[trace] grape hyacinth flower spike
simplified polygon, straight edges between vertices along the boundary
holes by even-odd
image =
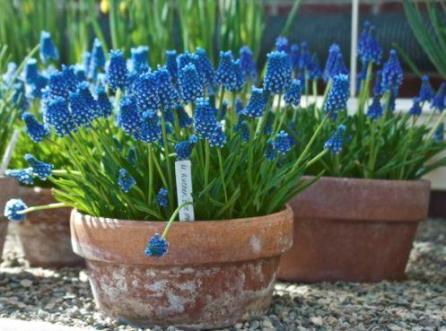
[[[383,91],[397,91],[402,83],[403,79],[403,71],[396,52],[393,48],[390,52],[388,61],[384,65],[382,70],[382,74],[381,87]]]
[[[168,205],[168,190],[165,188],[161,188],[157,194],[156,198],[157,202],[161,207],[166,208]]]
[[[192,135],[186,140],[180,142],[175,145],[175,149],[176,157],[177,160],[185,160],[189,159],[193,149],[194,145],[197,143],[198,139],[195,135]]]
[[[275,42],[275,46],[277,51],[283,51],[287,53],[289,53],[290,49],[290,47],[288,39],[284,36],[278,36]]]
[[[148,69],[149,67],[148,61],[149,53],[149,47],[147,46],[139,46],[139,47],[131,49],[131,68],[133,72],[142,72]]]
[[[118,183],[118,184],[120,188],[123,192],[128,193],[135,184],[136,186],[136,180],[130,175],[126,169],[122,168],[119,170]]]
[[[377,64],[381,63],[382,53],[383,53],[382,48],[378,42],[374,35],[375,28],[370,23],[366,21],[364,24],[363,30],[358,41],[358,54],[362,62],[366,66],[371,62]]]
[[[25,123],[26,127],[26,131],[28,135],[31,139],[32,141],[37,143],[42,141],[49,133],[48,129],[42,124],[38,122],[34,115],[28,112],[26,112],[22,114],[22,119]]]
[[[215,76],[216,83],[222,86],[226,89],[233,92],[239,91],[243,88],[244,80],[243,75],[239,60],[234,60],[231,50],[226,52],[220,51],[220,57],[218,67]]]
[[[292,147],[292,140],[290,136],[285,131],[281,130],[276,136],[274,140],[273,145],[274,149],[276,150],[278,154],[284,155],[290,151]]]
[[[6,203],[4,211],[4,216],[10,220],[11,221],[17,221],[15,222],[23,221],[25,218],[25,214],[22,212],[28,208],[27,206],[22,200],[18,199],[11,199]]]
[[[419,97],[421,102],[430,102],[432,99],[434,95],[434,93],[429,81],[429,77],[426,75],[425,74],[422,78],[422,82],[419,93]]]
[[[254,118],[262,117],[265,108],[268,101],[268,98],[266,94],[263,89],[252,86],[251,93],[248,103],[246,107],[243,111],[243,114],[249,117]]]
[[[21,169],[9,169],[5,171],[5,175],[12,178],[16,179],[20,184],[28,185],[32,185],[34,184],[33,175],[33,170],[30,166],[29,168]]]
[[[282,94],[286,92],[291,84],[292,74],[290,58],[286,52],[273,51],[267,55],[267,64],[265,77],[264,82],[264,86],[265,90],[273,94]]]
[[[286,93],[284,97],[285,102],[289,105],[298,106],[299,106],[301,98],[301,91],[302,87],[301,86],[301,82],[298,80],[293,80],[290,87]]]
[[[49,126],[55,129],[57,135],[62,137],[68,135],[76,129],[76,125],[73,119],[68,107],[68,103],[61,97],[57,97],[48,101],[45,117]]]
[[[328,139],[324,145],[324,149],[329,151],[333,154],[335,155],[339,154],[342,150],[344,142],[344,134],[346,129],[345,125],[339,125],[334,134]]]
[[[193,103],[198,98],[202,97],[204,93],[203,85],[202,84],[197,70],[195,66],[191,63],[184,66],[179,72],[179,85],[183,102],[188,103]]]
[[[144,252],[146,256],[159,257],[161,257],[167,254],[169,245],[167,240],[162,237],[159,233],[155,233],[150,239]]]
[[[123,89],[127,86],[128,78],[128,71],[125,58],[122,52],[118,50],[111,50],[110,57],[106,72],[106,80],[112,90]]]
[[[40,180],[45,181],[46,181],[49,176],[51,176],[54,166],[51,164],[43,162],[37,159],[31,154],[26,154],[24,157],[25,160],[31,168],[32,170],[33,175],[37,176]]]
[[[51,38],[51,37],[50,33],[46,31],[42,31],[40,37],[40,57],[42,61],[42,62],[46,63],[51,60],[55,60],[55,61],[59,59],[59,53]]]
[[[324,105],[324,111],[332,118],[336,118],[337,114],[341,110],[346,109],[348,97],[349,97],[349,86],[348,75],[341,74],[333,77],[333,84],[328,94],[327,100]]]
[[[383,108],[380,101],[380,97],[378,96],[374,96],[373,99],[372,103],[369,107],[368,109],[367,116],[373,120],[375,120],[381,117],[382,117],[383,113],[384,113]]]
[[[414,98],[412,107],[411,107],[409,111],[409,115],[412,116],[416,117],[421,115],[422,111],[421,105],[420,104],[421,100],[418,96],[417,98]]]
[[[248,81],[253,82],[257,81],[258,74],[257,71],[256,63],[255,63],[252,51],[250,50],[248,46],[244,46],[242,47],[241,47],[239,52],[240,66],[245,80]]]
[[[104,69],[106,61],[105,55],[101,42],[96,38],[95,38],[92,49],[88,64],[89,65],[85,64],[86,70],[88,74],[88,76],[94,80],[96,80],[99,71]]]

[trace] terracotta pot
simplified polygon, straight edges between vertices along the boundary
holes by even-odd
[[[3,248],[7,232],[7,229],[9,221],[3,216],[4,208],[7,201],[11,198],[16,198],[18,195],[18,185],[15,179],[0,176],[0,213],[1,211],[0,218],[0,262],[2,256]]]
[[[144,256],[144,250],[149,238],[156,232],[161,233],[165,224],[161,222],[119,220],[93,217],[73,211],[71,218],[72,240],[74,251],[86,259],[87,267],[94,296],[100,310],[107,315],[120,320],[143,328],[155,325],[165,326],[170,325],[190,330],[227,327],[239,321],[246,320],[264,315],[270,304],[280,255],[292,246],[293,220],[291,207],[287,207],[284,211],[267,216],[234,220],[185,222],[173,224],[168,237],[170,245],[168,254],[160,258]]]
[[[70,226],[69,225],[71,208],[54,209],[39,211],[27,214],[26,220],[17,224],[17,233],[24,252],[25,258],[28,260],[31,267],[38,267],[55,268],[81,266],[85,263],[81,258],[74,253],[71,246]],[[25,203],[29,206],[49,204],[55,202],[50,189],[20,187],[20,194]]]
[[[294,213],[294,245],[281,259],[278,278],[283,280],[309,282],[335,281],[375,282],[383,280],[401,280],[405,278],[405,269],[419,222],[426,218],[429,204],[430,182],[424,180],[410,181],[372,180],[323,177],[291,202]]]

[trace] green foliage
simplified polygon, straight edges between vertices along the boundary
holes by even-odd
[[[298,109],[296,114],[289,111],[289,118],[295,117],[294,126],[294,131],[298,133],[294,138],[300,143],[307,144],[316,128],[325,122],[313,145],[313,154],[322,149],[325,143],[333,134],[337,127],[341,124],[346,126],[342,151],[338,154],[327,154],[309,167],[307,174],[316,175],[323,172],[325,176],[396,180],[411,180],[418,179],[436,168],[446,165],[446,158],[439,155],[446,149],[446,141],[435,139],[434,134],[439,125],[443,120],[446,113],[440,113],[436,116],[432,115],[426,116],[426,120],[413,116],[408,113],[394,112],[389,108],[389,92],[381,98],[384,105],[384,115],[376,120],[371,119],[367,114],[367,110],[370,103],[367,84],[361,88],[357,109],[352,113],[348,114],[346,109],[342,110],[335,120],[326,120],[322,108],[313,104],[308,107]],[[367,81],[372,81],[370,76]]]
[[[174,167],[175,157],[174,147],[176,143],[189,137],[193,132],[192,128],[181,129],[176,118],[171,135],[164,132],[162,142],[149,144],[135,140],[113,125],[113,119],[99,119],[94,122],[92,128],[83,128],[72,135],[70,139],[63,139],[61,147],[69,160],[71,171],[55,171],[52,180],[57,188],[54,194],[58,200],[91,215],[127,219],[136,219],[165,220],[177,208]],[[288,154],[269,162],[264,155],[269,136],[262,133],[262,120],[249,119],[251,139],[244,143],[239,133],[234,130],[236,119],[234,109],[229,107],[225,131],[227,142],[223,148],[211,148],[207,141],[201,140],[196,144],[191,155],[194,208],[197,220],[224,219],[264,215],[278,211],[294,196],[311,184],[300,180],[312,155],[307,152],[303,154],[298,162]],[[127,193],[123,192],[118,185],[118,175],[121,168],[126,169],[136,181],[136,185]],[[169,206],[165,210],[156,201],[156,195],[160,188],[167,188],[169,193]],[[133,148],[136,153],[136,164],[129,161],[128,154]],[[273,127],[277,127],[280,116],[277,116]],[[305,146],[301,146],[298,151],[302,152]]]
[[[446,1],[442,0],[438,1],[425,1],[422,3],[426,8],[427,15],[424,15],[420,8],[420,4],[410,0],[404,0],[404,8],[407,19],[418,42],[438,71],[443,77],[446,77],[446,28],[445,24],[446,8]]]
[[[0,0],[0,44],[8,45],[9,51],[13,60],[21,60],[39,41],[41,31],[46,30],[50,32],[56,44],[61,45],[62,59],[74,61],[80,58],[80,54],[84,50],[88,43],[88,21],[85,20],[86,14],[86,9],[82,2],[50,0],[39,1],[31,0],[14,1],[8,0]],[[69,44],[67,41],[67,35],[69,38]]]

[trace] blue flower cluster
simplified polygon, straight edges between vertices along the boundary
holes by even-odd
[[[168,241],[162,237],[159,233],[155,233],[150,239],[145,250],[145,255],[148,256],[157,257],[161,257],[167,254],[168,250]]]
[[[28,208],[27,206],[22,200],[18,199],[10,199],[6,204],[4,210],[4,216],[8,218],[10,221],[14,221],[18,222],[23,220],[25,219],[25,215],[23,212]]]
[[[343,125],[339,125],[335,132],[327,141],[324,145],[324,149],[325,149],[329,151],[335,155],[339,154],[342,150],[344,142],[344,137],[346,129],[347,128]]]

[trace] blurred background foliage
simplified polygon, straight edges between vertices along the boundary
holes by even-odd
[[[230,49],[237,53],[241,45],[248,45],[254,51],[258,50],[265,28],[265,8],[263,1],[255,0],[119,0],[46,0],[42,1],[28,0],[0,0],[0,43],[8,46],[12,59],[18,61],[38,43],[41,29],[50,32],[56,44],[60,46],[62,63],[80,62],[83,51],[88,50],[94,37],[99,38],[107,50],[111,48],[119,48],[129,51],[132,46],[146,45],[150,47],[151,64],[162,63],[165,50],[174,48],[180,51],[188,50],[193,51],[197,47],[206,48],[214,60],[219,49]],[[296,14],[300,0],[294,3],[293,18]]]

